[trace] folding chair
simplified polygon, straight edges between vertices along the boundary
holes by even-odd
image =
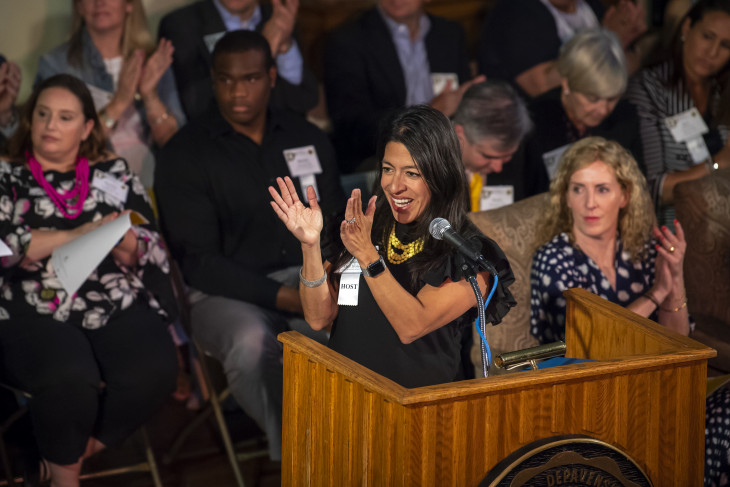
[[[236,453],[223,412],[221,404],[230,394],[230,390],[225,383],[224,375],[220,363],[208,353],[197,341],[193,336],[190,324],[190,305],[187,298],[187,293],[180,270],[176,262],[170,257],[171,275],[173,286],[180,306],[180,318],[197,355],[197,360],[194,360],[193,367],[199,382],[203,399],[207,400],[207,404],[200,410],[193,420],[182,429],[168,451],[163,457],[163,463],[167,465],[175,461],[182,447],[191,434],[213,414],[225,451],[238,486],[245,487],[239,463],[268,455],[268,450],[260,439],[255,439],[240,446],[247,446],[262,445],[252,451]],[[214,382],[211,366],[218,369],[220,380]]]

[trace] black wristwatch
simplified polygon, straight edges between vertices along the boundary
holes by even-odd
[[[379,259],[372,263],[367,266],[367,267],[362,269],[363,276],[368,277],[376,277],[384,272],[386,268],[386,266],[382,256],[379,256]]]

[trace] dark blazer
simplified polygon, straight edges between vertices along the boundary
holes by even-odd
[[[334,144],[342,172],[350,172],[365,158],[375,155],[377,125],[388,111],[404,106],[406,98],[406,87],[402,70],[391,34],[377,9],[373,8],[365,12],[354,21],[336,29],[326,43],[324,61],[324,80],[329,114],[332,120],[334,132]],[[458,74],[460,83],[468,81],[470,76],[464,31],[458,23],[430,15],[431,26],[425,41],[431,72],[450,72]]]
[[[180,99],[188,119],[193,119],[203,114],[214,99],[210,70],[211,66],[211,55],[203,39],[205,35],[226,31],[225,25],[212,0],[202,0],[167,14],[160,22],[158,36],[171,40],[175,49],[172,67],[174,72]],[[316,105],[318,100],[318,83],[312,72],[305,66],[301,85],[293,85],[279,76],[271,96],[271,104],[297,113],[304,114]],[[261,5],[262,20],[257,27],[259,33],[272,14],[272,5]]]

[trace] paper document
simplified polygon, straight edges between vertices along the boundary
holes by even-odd
[[[3,257],[13,255],[13,253],[9,247],[1,240],[0,241],[0,257]]]
[[[85,281],[91,273],[117,244],[132,225],[148,223],[146,219],[137,212],[123,214],[114,220],[59,247],[54,250],[51,257],[51,263],[62,285],[69,295],[73,295]]]

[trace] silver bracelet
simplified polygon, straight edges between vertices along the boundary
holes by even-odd
[[[301,283],[305,286],[311,288],[317,287],[323,284],[326,280],[327,275],[326,270],[322,277],[314,281],[307,280],[303,277],[302,272],[303,267],[300,267],[299,274],[299,278]]]

